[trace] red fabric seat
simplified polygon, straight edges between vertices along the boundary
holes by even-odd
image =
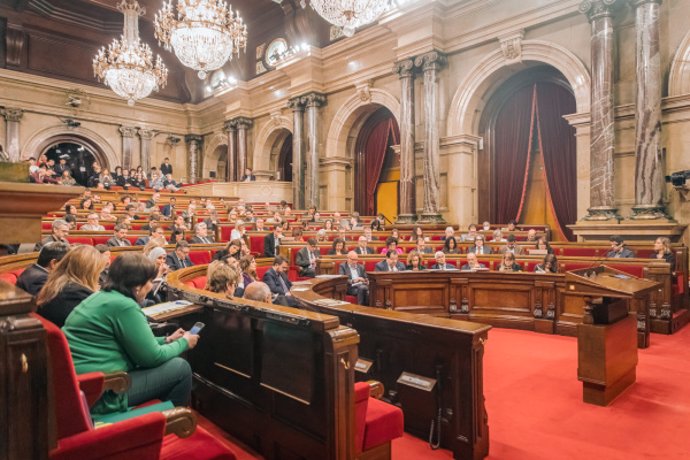
[[[355,440],[357,453],[361,453],[373,448],[389,442],[403,435],[404,421],[402,410],[397,407],[370,397],[370,388],[367,382],[357,382],[355,386]]]
[[[107,242],[112,236],[113,235],[109,235],[105,236],[96,236],[92,237],[92,240],[94,245],[103,244],[107,244]]]
[[[207,277],[205,276],[200,276],[191,280],[195,288],[200,289],[204,289],[206,285],[207,281]]]
[[[3,281],[13,285],[16,285],[17,277],[18,276],[11,272],[6,272],[4,273],[0,273],[0,281]]]
[[[250,248],[253,253],[257,253],[263,256],[264,252],[264,239],[266,234],[250,235]]]
[[[75,236],[69,236],[66,238],[70,244],[72,244],[93,245],[93,240],[91,237]]]
[[[268,265],[266,266],[261,266],[257,267],[257,278],[258,280],[262,280],[264,275],[272,266]]]
[[[190,251],[189,256],[190,260],[196,265],[200,265],[209,264],[212,259],[210,251],[206,250],[193,250],[195,251]]]

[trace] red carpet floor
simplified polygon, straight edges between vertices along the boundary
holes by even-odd
[[[490,460],[567,460],[572,459],[619,460],[657,459],[672,460],[690,460],[690,325],[672,336],[652,334],[650,348],[640,351],[636,383],[607,408],[583,404],[581,383],[577,379],[577,351],[575,338],[557,336],[494,328],[490,331],[485,354],[485,392],[490,431]],[[407,435],[393,443],[393,460],[439,460],[452,458],[451,452],[443,450],[431,451],[424,441]],[[255,458],[251,452],[242,452],[239,457],[243,460]]]

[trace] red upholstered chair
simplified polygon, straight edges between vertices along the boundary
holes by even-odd
[[[50,379],[53,396],[57,445],[50,453],[50,460],[85,460],[98,459],[119,460],[195,459],[216,460],[236,460],[235,455],[203,429],[195,427],[195,417],[189,409],[179,408],[163,412],[152,412],[94,429],[87,406],[97,400],[105,388],[106,379],[103,373],[76,374],[66,338],[57,326],[35,314],[46,330],[46,342],[50,363]]]
[[[393,439],[400,438],[403,434],[404,422],[402,409],[369,396],[373,386],[366,382],[357,382],[355,386],[355,445],[359,459],[391,459],[391,443]],[[373,388],[381,390],[377,396],[381,396],[383,392],[380,384],[376,384]]]
[[[196,265],[202,265],[211,263],[212,257],[210,251],[206,250],[192,250],[189,255],[191,261]]]
[[[195,288],[204,290],[207,282],[207,278],[204,274],[204,276],[200,276],[193,279],[191,281]]]

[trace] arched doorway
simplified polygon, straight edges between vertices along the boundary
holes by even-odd
[[[63,139],[55,139],[56,142],[45,148],[42,153],[57,164],[61,158],[66,159],[66,164],[72,175],[79,185],[86,186],[88,178],[93,175],[93,166],[96,161],[107,169],[108,165],[102,162],[103,160],[98,158],[92,146],[80,139],[74,139],[67,138]]]
[[[228,151],[227,145],[221,145],[216,148],[212,156],[213,158],[217,158],[215,166],[215,170],[209,171],[209,176],[213,179],[217,179],[221,181],[225,181],[227,176],[227,171],[228,165],[227,161]],[[213,164],[208,166],[213,167]]]
[[[485,141],[484,157],[478,160],[478,177],[486,179],[478,181],[479,221],[488,220],[495,223],[505,223],[512,218],[523,224],[549,224],[552,229],[552,237],[556,239],[572,239],[573,235],[566,226],[575,223],[577,214],[577,184],[575,131],[562,116],[576,112],[576,105],[572,90],[564,76],[553,67],[541,65],[529,68],[517,74],[502,84],[490,98],[480,124],[480,129]]]
[[[278,181],[284,181],[288,182],[292,181],[293,168],[292,164],[293,158],[292,142],[293,138],[292,134],[288,129],[282,128],[273,131],[268,139],[270,147],[270,167],[274,174],[274,179]]]
[[[372,215],[381,212],[392,222],[397,218],[399,201],[398,197],[400,173],[399,157],[394,151],[392,147],[399,144],[399,127],[393,114],[386,107],[381,107],[369,116],[364,123],[357,137],[355,148],[355,162],[354,188],[355,208],[361,215]]]

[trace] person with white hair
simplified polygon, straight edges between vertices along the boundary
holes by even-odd
[[[456,268],[455,266],[446,262],[446,254],[441,251],[437,251],[434,256],[436,263],[430,267],[433,270],[455,270]]]
[[[212,236],[208,235],[208,230],[207,225],[203,222],[195,224],[194,228],[195,232],[195,236],[190,239],[190,243],[195,244],[210,244],[215,242]]]
[[[260,281],[256,281],[246,286],[243,297],[249,300],[258,301],[268,303],[272,303],[272,295],[271,291],[269,287],[266,283]]]
[[[43,246],[49,243],[59,242],[66,244],[69,248],[69,243],[67,239],[69,232],[70,226],[68,222],[62,219],[55,219],[52,224],[52,233],[34,246],[34,251],[39,252]]]

